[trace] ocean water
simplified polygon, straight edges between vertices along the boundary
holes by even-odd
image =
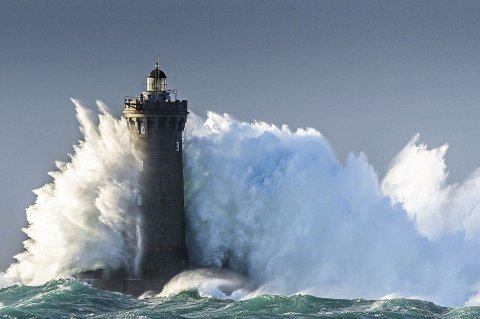
[[[193,291],[184,292],[167,298],[163,297],[133,298],[123,294],[100,291],[81,283],[71,280],[56,280],[40,286],[31,287],[18,285],[0,290],[0,318],[7,318],[453,318],[480,318],[480,307],[447,308],[436,305],[430,302],[410,299],[370,300],[358,299],[330,299],[304,295],[281,296],[277,295],[261,295],[250,299],[237,301],[204,297]]]

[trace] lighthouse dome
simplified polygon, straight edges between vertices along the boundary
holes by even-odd
[[[151,71],[149,75],[149,77],[163,78],[167,78],[166,74],[163,71],[156,67],[156,68]]]

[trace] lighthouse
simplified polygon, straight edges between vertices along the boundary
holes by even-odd
[[[167,89],[167,77],[157,63],[152,71],[147,75],[145,91],[134,97],[126,96],[124,100],[123,117],[127,124],[130,135],[130,142],[141,154],[138,163],[140,185],[137,196],[131,200],[138,208],[140,215],[137,234],[139,246],[134,271],[125,269],[113,270],[96,269],[77,273],[75,277],[99,289],[120,292],[138,296],[147,291],[160,291],[169,280],[187,267],[187,254],[185,242],[185,224],[182,135],[188,116],[187,100],[177,100],[177,91]]]
[[[187,258],[185,242],[185,222],[182,137],[188,113],[186,100],[177,100],[176,95],[176,90],[167,90],[167,76],[156,63],[155,68],[146,76],[146,89],[137,97],[125,97],[124,104],[123,116],[127,123],[130,134],[131,142],[139,149],[142,156],[138,164],[138,168],[140,175],[140,190],[135,200],[141,213],[140,232],[142,248],[138,270],[136,276],[143,279],[169,279],[185,268],[187,263]]]

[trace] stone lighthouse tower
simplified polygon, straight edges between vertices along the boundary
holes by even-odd
[[[138,164],[140,175],[141,190],[135,200],[140,209],[142,218],[140,235],[143,246],[136,278],[161,282],[167,281],[186,267],[187,259],[185,240],[185,225],[183,167],[182,136],[188,113],[186,100],[176,100],[176,90],[167,90],[167,77],[157,63],[146,79],[146,89],[137,97],[125,97],[123,116],[127,122],[132,142],[139,148],[143,155]]]

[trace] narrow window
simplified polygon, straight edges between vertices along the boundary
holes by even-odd
[[[140,128],[140,134],[144,135],[146,132],[145,123],[141,123]]]
[[[143,201],[142,195],[138,195],[137,200],[138,206],[141,206]]]
[[[139,162],[139,171],[143,171],[144,169],[144,162],[145,161],[141,160]]]
[[[180,144],[177,140],[176,145],[176,151],[179,152],[180,148]]]

